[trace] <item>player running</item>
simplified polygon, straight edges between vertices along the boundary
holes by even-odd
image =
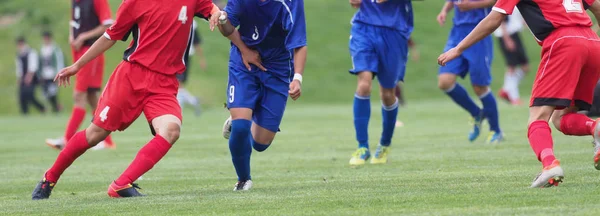
[[[559,162],[555,157],[553,150],[553,142],[548,121],[552,121],[555,127],[564,134],[578,136],[592,135],[596,148],[594,163],[596,169],[600,169],[600,154],[598,150],[600,145],[600,124],[584,115],[576,112],[581,109],[589,109],[592,99],[593,88],[600,77],[600,62],[597,58],[600,54],[600,38],[591,30],[592,22],[584,10],[588,7],[600,22],[600,0],[547,1],[541,0],[522,1],[518,0],[498,0],[492,12],[463,40],[456,46],[439,56],[438,61],[439,65],[445,65],[453,59],[458,58],[464,51],[486,37],[499,27],[507,15],[512,14],[516,5],[519,9],[538,42],[542,47],[542,57],[533,87],[530,103],[530,111],[528,131],[529,142],[538,159],[543,164],[543,170],[534,180],[530,187],[549,187],[556,186],[564,179],[564,174]]]
[[[394,89],[399,81],[403,81],[408,57],[408,41],[413,28],[413,15],[411,2],[406,0],[398,1],[372,1],[350,0],[351,6],[359,9],[353,17],[349,46],[353,67],[349,72],[357,76],[358,81],[353,103],[354,123],[358,148],[353,154],[349,162],[352,166],[362,165],[371,157],[370,164],[379,164],[386,163],[397,119],[399,101],[395,94]],[[371,104],[370,100],[372,81],[375,75],[379,80],[382,105],[383,132],[377,149],[372,157],[369,148],[368,128],[371,112]]]
[[[71,11],[72,19],[70,23],[69,41],[71,45],[74,63],[82,56],[113,22],[110,7],[107,0],[72,0],[72,9]],[[46,139],[46,144],[51,147],[60,150],[74,135],[79,128],[85,117],[87,103],[94,114],[99,99],[98,94],[102,84],[104,67],[104,55],[100,54],[84,67],[82,67],[76,77],[75,87],[73,92],[74,106],[69,120],[66,127],[64,137],[53,139]],[[117,148],[109,135],[105,140],[95,147],[95,149],[108,148]]]
[[[497,37],[502,52],[504,56],[507,69],[505,73],[504,84],[499,93],[499,97],[514,105],[521,105],[519,90],[519,85],[521,81],[527,73],[529,69],[529,64],[524,45],[521,40],[520,33],[523,28],[523,20],[518,10],[514,10],[513,14],[507,17],[505,21],[501,25],[493,34]]]
[[[211,30],[216,25],[221,12],[210,0],[181,0],[174,2],[170,0],[155,0],[150,2],[139,0],[125,0],[119,8],[116,21],[77,62],[61,71],[55,78],[62,87],[70,84],[69,78],[75,74],[93,59],[114,45],[117,40],[126,40],[130,32],[133,36],[133,40],[123,56],[124,61],[119,64],[110,78],[103,92],[93,121],[88,128],[75,134],[62,151],[53,165],[45,174],[32,193],[32,199],[47,199],[62,173],[80,156],[89,148],[96,145],[113,131],[126,129],[143,112],[150,125],[154,138],[140,150],[133,161],[120,177],[109,186],[107,194],[111,197],[127,197],[142,196],[133,182],[153,167],[169,150],[179,137],[182,117],[180,107],[176,99],[178,84],[176,74],[186,70],[183,60],[189,40],[193,16],[211,17],[210,22]]]
[[[301,95],[302,75],[304,71],[307,53],[307,46],[306,30],[303,0],[276,0],[268,1],[246,0],[229,0],[225,9],[228,15],[227,23],[219,26],[221,33],[232,41],[230,54],[228,86],[227,91],[227,106],[231,115],[225,122],[223,132],[224,137],[229,140],[229,146],[233,162],[238,178],[233,191],[244,190],[249,190],[252,186],[250,171],[250,158],[253,148],[259,152],[265,151],[273,141],[283,116],[288,96],[296,101]]]
[[[486,117],[490,126],[490,132],[486,142],[489,143],[497,143],[503,139],[503,135],[499,125],[497,103],[495,98],[489,87],[492,81],[491,70],[491,64],[493,56],[493,42],[491,37],[487,37],[460,55],[458,58],[439,68],[438,83],[438,87],[442,90],[456,103],[471,115],[474,127],[468,134],[468,140],[472,142],[479,137],[481,124]],[[454,0],[452,1],[446,1],[440,13],[437,18],[439,24],[444,25],[447,15],[454,7],[455,13],[453,20],[453,26],[446,45],[444,49],[446,51],[453,47],[467,35],[489,12],[495,0],[467,1]],[[457,76],[463,78],[469,73],[473,90],[483,103],[483,108],[480,108],[471,98],[464,87],[456,82]]]

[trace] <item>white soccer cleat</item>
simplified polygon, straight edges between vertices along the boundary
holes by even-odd
[[[596,123],[592,136],[593,136],[594,152],[594,158],[593,156],[594,163],[594,167],[598,170],[600,170],[600,123],[600,119],[597,119],[595,125]]]
[[[54,139],[48,138],[50,139],[46,139],[45,141],[48,146],[55,149],[60,150],[65,147],[65,142],[64,138],[58,138]]]
[[[230,115],[225,121],[223,125],[223,129],[222,132],[223,136],[225,139],[229,139],[230,138],[231,130],[231,125],[232,119]]]
[[[560,163],[558,160],[554,160],[551,165],[548,166],[544,168],[542,172],[535,178],[531,186],[529,187],[534,188],[546,188],[550,187],[557,186],[561,183],[564,177],[564,172],[562,168],[560,167]]]
[[[246,181],[238,181],[235,185],[233,191],[246,191],[251,189],[253,185],[253,184],[252,180],[248,180]]]
[[[106,146],[105,141],[102,141],[100,142],[95,146],[89,149],[96,151],[94,150],[101,150],[106,148]]]

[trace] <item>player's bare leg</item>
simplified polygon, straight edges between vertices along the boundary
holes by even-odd
[[[232,159],[232,161],[238,177],[238,181],[235,185],[233,191],[248,190],[252,187],[252,182],[250,172],[250,159],[253,145],[251,140],[255,140],[252,137],[252,117],[253,111],[248,108],[229,108],[230,116],[226,121],[224,128],[225,132],[229,127],[229,147]],[[263,133],[258,135],[263,136]]]
[[[147,172],[166,155],[172,146],[178,139],[180,135],[181,121],[178,117],[170,114],[166,114],[152,119],[151,123],[155,133],[155,137],[151,140],[143,147],[139,151],[135,158],[124,172],[109,187],[107,192],[109,196],[114,198],[144,196],[137,191],[138,186],[134,182]]]
[[[353,112],[354,124],[358,145],[358,149],[353,153],[349,163],[352,166],[356,166],[363,165],[371,156],[369,149],[368,136],[368,128],[371,112],[371,106],[370,99],[373,76],[373,73],[369,71],[365,71],[357,73],[357,87],[354,98],[353,107]]]
[[[530,109],[528,136],[529,142],[539,161],[542,162],[543,169],[541,173],[536,176],[531,186],[532,188],[557,186],[561,182],[564,177],[564,172],[560,166],[560,162],[555,158],[553,150],[553,142],[551,134],[551,130],[548,123],[552,114],[555,110],[555,106],[532,106]]]
[[[394,89],[395,94],[399,101],[399,105],[402,106],[406,105],[405,104],[405,100],[403,96],[404,96],[402,88],[402,86],[401,82],[398,82],[397,86]],[[400,127],[404,126],[403,122],[397,119],[395,127]]]
[[[438,79],[438,88],[445,92],[453,101],[469,113],[471,117],[473,128],[468,135],[468,140],[472,142],[479,137],[480,133],[480,128],[483,121],[485,117],[483,112],[481,108],[477,105],[475,103],[468,94],[466,90],[463,86],[456,82],[457,76],[452,73],[448,72],[439,74]]]
[[[75,160],[89,149],[105,139],[111,132],[103,129],[92,123],[88,128],[75,134],[69,141],[63,150],[59,154],[53,166],[44,174],[44,178],[37,185],[32,194],[32,199],[35,200],[49,198],[53,188],[62,174]]]
[[[495,144],[503,140],[504,136],[500,128],[499,123],[499,117],[497,103],[495,98],[489,87],[490,86],[485,86],[473,85],[473,89],[475,93],[480,99],[483,105],[482,113],[484,113],[485,117],[488,121],[490,128],[490,132],[486,140],[487,143],[491,144]]]
[[[399,99],[397,98],[393,88],[385,88],[380,86],[380,92],[382,107],[381,111],[382,113],[383,126],[383,130],[381,135],[380,142],[376,150],[371,159],[370,164],[382,164],[387,163],[387,158],[390,150],[391,140],[392,139],[397,118],[399,103]]]
[[[97,106],[99,99],[99,92],[96,90],[92,91],[88,91],[86,95],[87,103],[90,107],[92,111],[92,114],[94,114],[97,108]],[[97,145],[92,148],[92,150],[100,150],[105,148],[114,149],[116,148],[116,145],[112,139],[113,138],[109,135],[102,141]]]

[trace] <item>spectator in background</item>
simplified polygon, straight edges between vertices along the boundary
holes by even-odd
[[[22,115],[27,115],[29,112],[29,105],[30,103],[41,112],[44,113],[46,108],[35,98],[35,87],[37,83],[37,79],[36,74],[39,65],[38,56],[35,50],[30,48],[30,47],[26,42],[25,38],[21,36],[17,38],[16,42],[18,51],[16,61],[16,69],[17,81],[19,85],[19,101]]]
[[[44,94],[46,98],[50,103],[52,107],[53,112],[57,113],[61,110],[61,106],[59,105],[57,97],[58,89],[57,85],[55,84],[53,80],[56,75],[64,66],[64,62],[63,53],[61,49],[54,41],[51,32],[47,31],[42,33],[43,39],[43,44],[40,51],[40,76]]]

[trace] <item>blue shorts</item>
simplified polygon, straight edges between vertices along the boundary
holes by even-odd
[[[349,45],[351,57],[352,57],[353,67],[349,72],[355,74],[365,71],[373,72],[377,77],[382,88],[394,88],[398,81],[404,81],[405,72],[408,55],[408,38],[400,31],[393,29],[368,25],[355,22],[352,27]]]
[[[489,86],[492,80],[491,71],[491,65],[493,57],[493,42],[491,36],[486,37],[486,38],[464,51],[462,55],[446,64],[446,66],[441,66],[439,69],[439,74],[446,73],[451,73],[464,78],[469,72],[472,85],[485,86]],[[456,46],[473,30],[476,25],[461,25],[459,26],[454,26],[451,31],[448,41],[444,50],[444,52]]]
[[[252,71],[249,71],[242,66],[240,66],[235,63],[229,62],[229,74],[227,92],[227,108],[248,108],[253,110],[253,122],[258,125],[272,132],[277,132],[283,116],[287,101],[290,80],[290,76],[282,76],[283,73],[264,72],[253,67]]]

